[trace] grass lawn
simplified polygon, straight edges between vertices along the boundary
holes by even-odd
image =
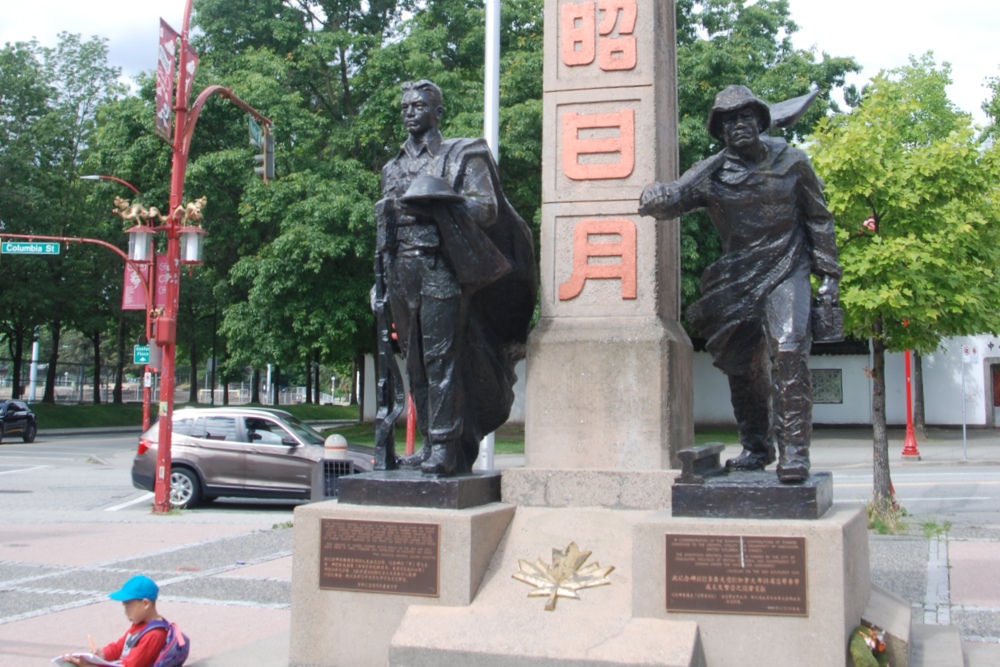
[[[495,444],[495,454],[524,454],[524,429],[522,424],[506,424],[500,428],[496,435]],[[360,423],[347,426],[323,430],[325,436],[335,433],[341,434],[352,444],[374,447],[374,423]],[[735,431],[717,430],[695,432],[695,445],[699,445],[714,442],[722,442],[728,445],[739,441]],[[396,434],[396,447],[398,453],[404,451],[406,439],[405,421],[401,420],[397,425]],[[415,445],[418,450],[422,443],[418,434]]]
[[[105,404],[53,405],[37,402],[31,404],[31,409],[35,412],[40,429],[81,428],[115,426],[132,426],[141,427],[142,419],[142,404],[133,403],[121,405]],[[356,419],[358,414],[357,406],[306,405],[279,406],[306,421],[345,419]],[[159,406],[153,404],[151,408],[154,420]],[[189,405],[175,403],[175,410]],[[253,405],[257,407],[274,407],[268,406]],[[208,407],[206,404],[197,407]]]
[[[36,413],[40,429],[101,427],[106,426],[140,426],[142,419],[142,406],[138,404],[115,405],[111,404],[52,405],[43,403],[32,403],[31,408]],[[357,406],[299,404],[280,407],[306,421],[355,420],[358,414]],[[496,454],[524,454],[524,429],[522,424],[509,424],[501,427],[496,435],[495,450]],[[336,428],[323,430],[324,435],[335,433],[343,434],[350,444],[374,447],[374,422],[364,422]],[[735,443],[738,439],[735,430],[708,430],[695,432],[695,445],[712,442]],[[405,420],[400,420],[397,425],[396,438],[397,452],[405,450]],[[415,445],[418,449],[421,445],[419,433]],[[175,404],[176,410],[188,404]],[[155,417],[157,407],[155,404],[152,408]]]

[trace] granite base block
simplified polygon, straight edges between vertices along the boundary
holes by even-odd
[[[342,504],[443,509],[466,509],[501,501],[501,476],[499,471],[478,472],[451,477],[436,477],[424,475],[418,471],[396,470],[366,473],[340,477],[338,501]]]
[[[680,479],[676,480],[672,488],[672,515],[678,517],[772,519],[819,519],[832,507],[833,495],[832,473],[826,472],[813,472],[806,481],[799,484],[782,484],[772,471],[755,471],[734,473],[706,478],[700,482],[685,482]]]

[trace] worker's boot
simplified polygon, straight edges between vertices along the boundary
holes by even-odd
[[[812,396],[811,379],[805,355],[797,352],[778,352],[772,366],[772,402],[774,417],[774,435],[779,449],[779,460],[777,468],[778,479],[783,483],[800,483],[808,479],[810,470],[809,447],[812,432],[811,419]]]

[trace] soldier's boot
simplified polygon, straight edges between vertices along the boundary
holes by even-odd
[[[772,366],[772,401],[774,416],[774,434],[779,448],[779,460],[777,468],[778,479],[783,483],[800,483],[808,479],[810,469],[809,446],[812,432],[811,419],[812,396],[810,375],[805,355],[793,352],[778,352]]]
[[[423,463],[429,459],[431,454],[431,449],[426,442],[418,451],[411,455],[397,457],[397,464],[399,468],[408,469],[419,469]]]
[[[745,471],[762,470],[769,464],[775,461],[775,450],[770,434],[769,385],[766,378],[735,375],[729,377],[733,409],[737,422],[739,437],[743,449],[739,456],[726,461],[726,469],[733,471]]]
[[[422,473],[428,475],[447,476],[451,476],[455,474],[457,470],[457,458],[455,449],[455,445],[436,443],[431,445],[429,457],[421,464],[420,469]]]

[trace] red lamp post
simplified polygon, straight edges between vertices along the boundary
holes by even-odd
[[[218,94],[228,99],[269,128],[272,122],[232,93],[231,89],[216,85],[210,86],[201,92],[193,105],[188,104],[190,94],[189,85],[194,76],[188,76],[189,50],[189,27],[193,0],[186,0],[182,30],[180,35],[179,68],[174,106],[175,120],[172,148],[172,170],[169,212],[164,225],[158,228],[166,232],[168,265],[165,283],[166,297],[163,313],[157,318],[155,340],[162,350],[162,374],[159,411],[159,430],[153,513],[167,513],[170,509],[170,497],[172,422],[175,381],[176,323],[179,299],[180,263],[198,263],[199,259],[186,253],[183,261],[181,255],[181,237],[194,233],[198,238],[205,233],[200,228],[184,226],[192,205],[183,206],[184,183],[191,141],[197,120],[204,104],[211,95]],[[200,246],[200,241],[185,239],[184,247]]]
[[[905,357],[905,378],[906,412],[907,416],[906,431],[902,456],[906,459],[920,460],[920,455],[918,450],[914,432],[913,419],[912,396],[911,350],[906,350]]]

